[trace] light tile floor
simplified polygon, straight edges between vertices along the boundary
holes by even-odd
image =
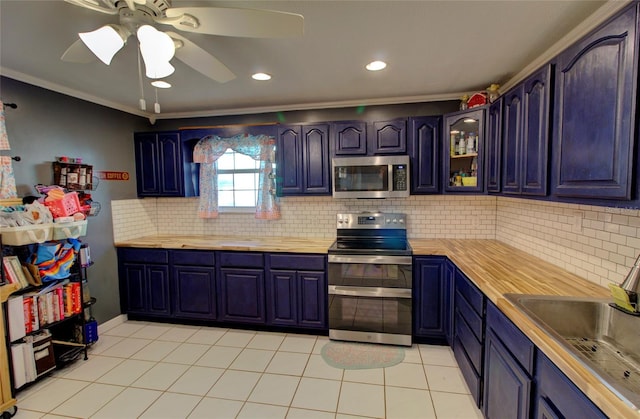
[[[39,382],[19,392],[17,419],[46,418],[304,418],[481,418],[482,414],[475,406],[449,347],[417,345],[405,349],[406,356],[403,362],[393,367],[361,370],[344,370],[329,366],[320,355],[321,348],[329,341],[327,337],[126,321],[106,331],[101,330],[99,341],[92,347],[87,361],[80,359]]]

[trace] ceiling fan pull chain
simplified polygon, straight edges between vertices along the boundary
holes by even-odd
[[[140,90],[140,94],[139,105],[141,110],[144,111],[146,110],[146,102],[144,98],[143,81],[142,77],[141,58],[141,54],[139,46],[138,46],[137,50],[138,72],[139,84]]]
[[[154,20],[158,23],[172,25],[178,24],[184,26],[194,29],[200,28],[200,23],[197,18],[189,14],[181,14],[183,15],[173,17],[155,18]]]

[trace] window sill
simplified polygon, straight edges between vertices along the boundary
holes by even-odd
[[[219,207],[218,209],[219,213],[232,213],[243,214],[243,213],[250,214],[254,214],[257,208],[253,207]]]

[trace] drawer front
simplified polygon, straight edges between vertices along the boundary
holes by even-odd
[[[181,250],[173,250],[170,255],[171,263],[177,265],[209,266],[215,266],[215,251],[203,251]]]
[[[271,254],[267,255],[269,265],[271,269],[280,269],[303,270],[326,271],[325,265],[326,257],[325,255],[313,255],[291,254],[282,253],[284,254]]]
[[[162,249],[153,249],[131,248],[118,248],[118,256],[121,262],[155,263],[156,264],[169,264],[169,251]]]
[[[476,406],[479,406],[481,398],[480,389],[481,391],[481,378],[476,371],[469,360],[463,348],[462,349],[463,344],[455,337],[454,346],[454,355],[464,378],[469,388],[470,392],[476,403]]]
[[[483,302],[484,298],[482,292],[474,285],[467,279],[465,275],[458,271],[456,271],[456,289],[468,302],[474,310],[477,313],[482,316],[483,310]]]
[[[524,370],[533,375],[533,369],[535,354],[535,347],[531,341],[493,304],[487,304],[487,326],[490,327],[503,344]]]
[[[469,327],[478,340],[482,341],[483,331],[483,323],[482,319],[471,306],[468,302],[460,293],[456,292],[455,299],[455,307],[458,312],[466,321]]]
[[[219,252],[219,258],[220,266],[225,267],[259,268],[263,268],[264,264],[263,253],[255,252]]]
[[[482,344],[475,336],[464,319],[460,316],[456,314],[455,324],[456,336],[462,343],[466,352],[476,371],[481,371],[482,363]]]

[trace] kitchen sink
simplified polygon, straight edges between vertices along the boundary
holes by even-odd
[[[513,294],[506,294],[505,297],[562,346],[578,361],[635,410],[640,410],[640,317],[625,313],[610,305],[612,298],[568,297]]]

